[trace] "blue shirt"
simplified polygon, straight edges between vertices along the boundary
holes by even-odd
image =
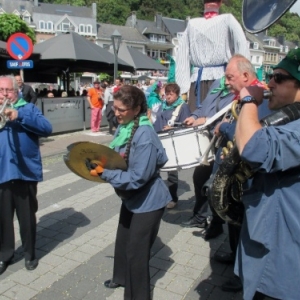
[[[195,110],[191,115],[192,116],[196,119],[202,117],[206,117],[208,118],[213,116],[219,111],[225,107],[230,103],[232,102],[235,96],[234,94],[230,93],[225,96],[222,96],[223,91],[219,91],[215,93],[212,94],[211,91],[219,87],[220,83],[220,79],[216,79],[212,84],[206,97],[203,101],[201,107]]]
[[[176,108],[172,109],[163,110],[161,106],[160,106],[157,113],[155,122],[153,125],[156,132],[158,132],[162,131],[164,127],[168,125],[168,121],[172,119],[173,112],[174,112]],[[186,103],[183,103],[181,107],[178,115],[175,119],[174,122],[183,122],[186,118],[190,116],[191,113],[189,107]]]
[[[114,188],[119,190],[119,194],[123,202],[127,209],[135,213],[140,213],[154,211],[166,206],[172,199],[168,189],[159,174],[159,170],[168,160],[164,149],[154,129],[150,126],[145,125],[139,127],[135,133],[131,144],[129,159],[129,163],[127,171],[117,170],[111,170],[105,169],[101,176],[101,178],[110,183]],[[125,153],[125,147],[120,148],[115,150],[120,153]]]
[[[45,118],[37,107],[33,103],[28,103],[18,108],[18,116],[16,120],[12,121],[7,121],[6,125],[0,131],[0,160],[2,171],[0,177],[0,184],[11,180],[42,181],[42,168],[41,157],[39,149],[39,137],[45,137],[51,134],[52,130],[52,127],[49,121]]]
[[[300,286],[299,282],[300,274],[300,203],[299,195],[300,189],[300,119],[281,126],[273,126],[260,129],[253,135],[246,145],[241,156],[243,160],[247,161],[257,172],[254,177],[251,189],[243,198],[245,209],[244,221],[241,231],[241,237],[236,260],[235,271],[241,278],[244,283],[244,300],[251,300],[256,291],[275,298],[291,300],[299,300]]]

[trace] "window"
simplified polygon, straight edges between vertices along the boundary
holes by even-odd
[[[258,49],[258,44],[259,43],[255,42],[253,44],[253,49],[257,49],[256,50]]]
[[[80,33],[84,33],[85,31],[85,25],[81,24],[79,26],[79,31]]]
[[[157,59],[158,57],[158,50],[152,50],[152,57],[153,59]]]
[[[92,25],[90,25],[80,24],[79,27],[79,33],[92,33]]]
[[[157,35],[155,34],[150,34],[150,41],[155,42],[157,42]]]
[[[48,21],[46,25],[46,29],[49,30],[53,30],[53,22],[52,21]]]
[[[166,42],[166,37],[162,35],[159,35],[158,37],[158,41],[161,42]]]
[[[166,60],[166,51],[160,51],[160,59],[162,60]]]
[[[86,33],[92,33],[92,25],[86,25]]]
[[[72,25],[70,22],[65,21],[63,22],[60,24],[59,24],[57,29],[59,30],[57,31],[62,31],[64,32],[69,31]]]
[[[285,46],[285,52],[286,54],[289,50],[289,47],[287,46]]]
[[[30,16],[23,16],[23,20],[27,23],[30,23],[31,20]]]
[[[42,29],[40,30],[45,29],[46,29],[45,24],[45,22],[43,21],[39,21],[39,29]]]
[[[258,56],[256,56],[256,63],[259,63],[260,59],[260,57]]]

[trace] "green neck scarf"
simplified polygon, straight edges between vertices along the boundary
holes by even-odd
[[[185,101],[180,97],[172,104],[170,105],[169,106],[165,100],[162,104],[162,108],[163,112],[165,110],[174,109],[178,106],[184,103]]]
[[[116,147],[125,145],[128,141],[131,135],[132,129],[134,125],[134,121],[133,120],[127,124],[121,125],[120,124],[119,130],[117,135],[110,144],[109,147],[113,149],[117,148]],[[153,127],[148,117],[143,115],[144,116],[140,116],[139,122],[139,126],[146,125]]]
[[[219,92],[222,91],[221,96],[222,97],[223,97],[227,96],[230,92],[227,88],[225,84],[225,76],[223,76],[220,81],[220,84],[218,88],[213,89],[210,93],[210,94],[214,94]]]
[[[12,103],[13,108],[18,108],[27,104],[28,102],[23,99],[24,98],[19,98],[21,99],[17,99],[19,100],[13,104]]]

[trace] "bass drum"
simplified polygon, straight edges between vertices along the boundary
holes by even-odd
[[[291,8],[291,6],[298,0],[243,0],[242,16],[243,20],[243,24],[246,30],[251,33],[257,33],[262,31],[268,28],[282,16],[285,12]]]
[[[160,171],[170,171],[193,168],[199,165],[204,152],[206,151],[210,144],[209,132],[202,126],[190,128],[184,129],[172,129],[168,131],[159,133],[158,135],[160,139],[168,157],[168,161]],[[208,157],[208,161],[212,161],[214,158],[214,153],[210,150]]]

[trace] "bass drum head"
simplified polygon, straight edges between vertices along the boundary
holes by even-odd
[[[243,20],[243,24],[246,30],[251,33],[257,33],[262,31],[268,28],[282,16],[297,0],[243,0],[242,16]]]

